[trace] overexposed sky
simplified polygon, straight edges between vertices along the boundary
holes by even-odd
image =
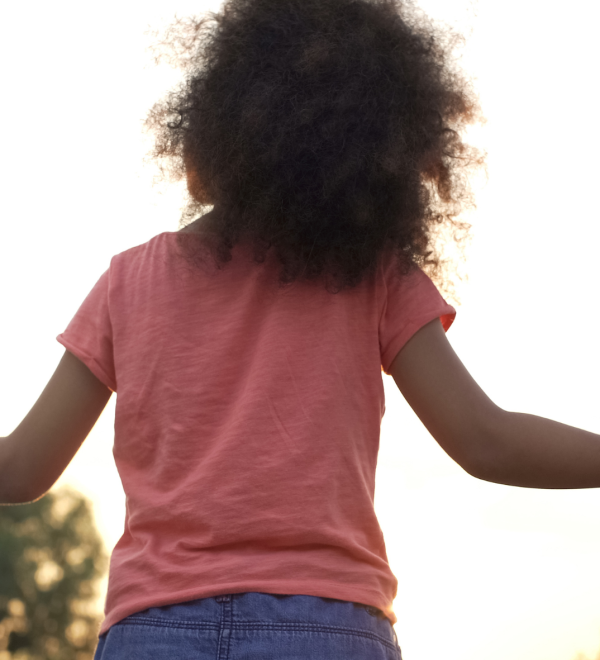
[[[600,355],[597,349],[598,230],[595,184],[599,174],[595,84],[598,62],[593,7],[579,0],[558,11],[522,1],[427,0],[418,3],[426,12],[470,32],[463,65],[475,77],[488,124],[473,137],[489,151],[489,183],[479,189],[473,243],[466,268],[470,278],[460,289],[462,303],[448,338],[468,369],[493,401],[505,409],[539,415],[600,433],[597,377]],[[152,67],[143,31],[175,16],[219,9],[221,3],[181,0],[134,3],[110,0],[100,5],[70,1],[35,2],[0,4],[0,55],[2,152],[0,210],[0,435],[8,435],[29,411],[58,364],[65,349],[56,341],[114,254],[178,227],[180,197],[177,185],[162,194],[151,186],[153,170],[141,164],[145,149],[140,126],[148,108],[175,79],[174,73]],[[399,581],[396,630],[405,660],[576,660],[595,660],[600,647],[600,489],[548,491],[500,486],[471,478],[441,450],[403,400],[390,376],[383,375],[386,397],[375,501],[392,568]],[[124,496],[112,456],[115,396],[57,486],[69,483],[93,500],[98,524],[110,552],[124,529]]]

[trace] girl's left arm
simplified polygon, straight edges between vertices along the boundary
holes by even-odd
[[[16,429],[7,438],[0,438],[0,504],[19,504],[31,502],[41,498],[54,484],[65,470],[102,413],[112,393],[76,356],[66,350],[56,370],[34,406]]]

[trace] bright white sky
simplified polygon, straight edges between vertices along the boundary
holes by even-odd
[[[596,87],[598,57],[594,18],[588,2],[574,0],[559,12],[541,12],[539,3],[453,0],[428,0],[419,4],[431,15],[472,30],[465,54],[465,67],[476,77],[488,124],[476,137],[489,152],[489,184],[479,192],[474,234],[457,319],[447,337],[488,396],[505,409],[543,416],[600,433],[597,375],[600,359],[596,350],[598,212],[593,191],[599,174]],[[53,3],[39,1],[0,4],[2,172],[0,243],[0,308],[2,316],[0,363],[0,435],[8,435],[30,410],[65,351],[54,338],[62,332],[113,255],[177,227],[180,197],[176,186],[163,195],[150,186],[153,172],[141,164],[145,149],[139,125],[149,107],[175,79],[171,71],[150,67],[143,30],[173,16],[219,8],[221,3],[183,0],[126,3],[109,0],[100,5],[69,0]],[[399,580],[396,630],[405,660],[594,660],[600,647],[600,490],[545,491],[501,486],[472,479],[441,450],[403,400],[391,378],[384,375],[387,409],[383,425],[375,502],[392,567]],[[110,551],[123,531],[124,496],[112,456],[115,396],[57,486],[71,484],[93,500],[98,525]]]

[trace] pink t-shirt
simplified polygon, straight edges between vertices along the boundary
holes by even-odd
[[[363,603],[381,609],[394,625],[397,620],[392,607],[398,583],[389,566],[384,540],[373,506],[381,421],[385,411],[382,370],[387,374],[394,357],[418,329],[438,317],[447,331],[457,314],[420,269],[401,280],[394,275],[390,257],[383,261],[376,275],[355,288],[330,295],[322,284],[298,284],[282,290],[277,287],[278,262],[272,252],[263,264],[252,263],[252,250],[237,244],[224,268],[194,268],[177,257],[177,232],[165,232],[114,257],[58,340],[117,395],[113,454],[126,496],[124,532],[112,551],[102,633],[127,616],[145,609],[223,594],[250,592],[309,595]]]

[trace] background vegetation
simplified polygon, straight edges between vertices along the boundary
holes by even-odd
[[[92,660],[102,617],[94,608],[98,583],[108,569],[108,556],[103,542],[95,526],[90,502],[72,488],[61,488],[30,504],[0,507],[0,660]]]

